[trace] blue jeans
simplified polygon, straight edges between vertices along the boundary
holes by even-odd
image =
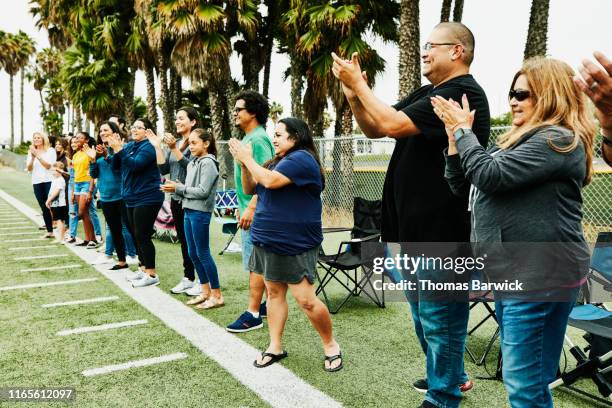
[[[189,255],[193,263],[199,278],[201,284],[209,283],[212,290],[220,288],[217,268],[210,251],[209,242],[209,231],[211,216],[212,213],[188,209],[184,209],[184,226]]]
[[[79,219],[78,214],[78,202],[76,203],[69,203],[69,230],[71,238],[77,236],[78,223]],[[89,213],[90,217],[94,230],[94,234],[97,236],[102,234],[101,229],[100,221],[97,213],[96,206],[96,201],[93,197],[89,207]],[[70,201],[74,187],[72,184],[69,184],[69,191],[68,196]],[[94,194],[95,196],[95,189]]]
[[[136,251],[132,237],[124,223],[122,223],[122,233],[125,244],[126,250],[126,254],[132,257],[136,257]],[[112,235],[107,222],[106,224],[106,239],[105,254],[108,256],[112,256],[115,249],[114,242],[113,244]]]
[[[504,384],[507,391],[510,404],[514,408],[553,408],[552,398],[548,386],[556,377],[569,315],[575,302],[575,298],[570,302],[530,302],[519,300],[503,300],[495,302],[495,309],[501,332],[501,347],[503,362],[502,371]],[[575,290],[576,297],[579,290]]]

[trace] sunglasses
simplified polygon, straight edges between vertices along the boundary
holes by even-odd
[[[519,90],[521,89],[516,90],[512,89],[514,90],[510,90],[508,96],[510,101],[513,98],[520,102],[525,100],[530,97],[530,91],[526,90]]]

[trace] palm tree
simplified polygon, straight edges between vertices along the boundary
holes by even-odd
[[[464,4],[464,0],[454,0],[453,17],[453,21],[456,22],[461,22],[462,18],[463,8]]]
[[[419,0],[402,0],[400,6],[399,45],[400,54],[399,57],[399,98],[402,99],[421,86],[420,51],[419,10]]]
[[[452,0],[443,0],[442,4],[440,22],[448,22],[450,17],[452,2]]]
[[[550,0],[532,0],[528,32],[524,53],[524,59],[525,59],[535,56],[545,56],[547,49],[547,34],[548,24],[549,6]]]
[[[26,75],[25,71],[31,57],[35,52],[35,41],[24,32],[20,30],[16,37],[19,44],[18,56],[21,76],[20,77],[20,144],[23,143],[24,137],[24,80]]]
[[[272,102],[270,105],[269,115],[272,122],[276,125],[280,117],[283,113],[283,109],[282,105],[276,102]]]
[[[2,38],[3,58],[2,64],[10,79],[9,86],[10,119],[11,136],[10,137],[10,149],[14,148],[14,77],[20,70],[23,63],[19,53],[20,44],[17,36],[9,33],[5,33]]]

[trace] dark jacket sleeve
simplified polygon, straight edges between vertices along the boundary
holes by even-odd
[[[165,175],[170,173],[170,164],[169,166],[170,151],[167,151],[165,154],[165,162],[162,164],[158,164],[159,172],[160,170],[161,175]]]
[[[97,179],[99,176],[99,169],[98,165],[97,160],[96,161],[92,161],[89,166],[89,173],[91,178]]]
[[[468,132],[456,142],[463,170],[468,181],[480,190],[486,193],[492,193],[505,192],[531,185],[538,184],[552,178],[561,171],[566,161],[564,153],[555,152],[549,144],[552,140],[557,145],[563,146],[563,142],[569,135],[553,128],[547,128],[538,131],[526,141],[512,149],[505,151],[503,155],[492,156],[481,146],[473,132]]]
[[[457,196],[466,196],[469,194],[470,184],[466,178],[463,170],[461,166],[460,156],[457,154],[449,156],[447,153],[448,149],[444,149],[444,155],[446,162],[444,177],[446,180],[452,192]]]

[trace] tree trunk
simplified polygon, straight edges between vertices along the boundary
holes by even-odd
[[[275,34],[278,25],[279,11],[279,2],[275,0],[267,0],[263,2],[266,4],[268,15],[266,21],[266,40],[264,48],[264,72],[262,93],[267,99],[269,91],[270,74],[271,68],[271,59],[273,51]]]
[[[524,53],[524,59],[536,56],[545,56],[547,49],[547,34],[548,24],[549,4],[550,0],[532,0],[529,25],[527,38]]]
[[[463,8],[464,4],[464,0],[454,0],[453,17],[453,21],[456,22],[461,22],[462,18]]]
[[[399,99],[402,99],[421,86],[420,49],[419,16],[419,0],[402,0],[400,6],[401,12],[400,16],[399,39],[399,48],[400,52],[399,61]]]
[[[173,83],[174,91],[174,109],[175,111],[179,109],[179,108],[183,106],[182,93],[182,77],[177,72],[177,74],[174,79],[174,85]]]
[[[45,112],[46,112],[46,107],[44,101],[42,90],[42,89],[38,91],[41,104],[42,111]]]
[[[290,65],[291,87],[291,113],[293,117],[303,118],[304,116],[302,101],[302,92],[304,79],[298,54],[294,50],[290,50]]]
[[[440,22],[448,22],[450,17],[451,7],[452,0],[443,0],[441,12]]]
[[[270,43],[265,49],[264,72],[263,83],[262,94],[268,99],[269,89],[270,75],[271,65],[271,61],[273,42],[273,38],[269,39]]]
[[[348,209],[352,209],[354,193],[354,170],[353,166],[354,142],[352,139],[353,123],[352,119],[353,117],[349,104],[345,103],[341,112],[341,133],[340,137],[345,138],[352,138],[348,140],[344,140],[341,142],[342,150],[342,167],[341,175],[342,185],[341,194],[343,198],[341,204]]]
[[[77,132],[81,132],[83,130],[82,123],[82,114],[80,105],[77,104],[75,107],[76,128],[76,132],[74,134],[76,135]]]
[[[10,126],[11,130],[10,141],[10,148],[13,149],[14,147],[14,105],[13,107],[14,101],[14,93],[13,86],[14,80],[14,75],[10,75],[10,85],[9,83],[10,89]]]
[[[145,67],[144,72],[146,81],[147,95],[147,117],[152,123],[155,129],[157,129],[158,116],[157,115],[157,105],[155,91],[155,84],[154,65],[153,63],[145,62]]]
[[[170,69],[169,84],[168,83],[169,91],[169,101],[170,101],[168,109],[168,116],[174,119],[176,107],[175,105],[177,97],[176,92],[176,79],[178,75],[175,69],[171,67]]]
[[[135,119],[134,104],[134,89],[135,85],[136,69],[130,69],[129,72],[130,77],[126,88],[124,92],[125,112],[127,123],[132,124],[136,118]]]
[[[23,68],[21,69],[20,84],[20,144],[22,144],[24,140],[24,81],[25,69]]]
[[[172,116],[169,112],[169,108],[171,104],[170,99],[168,81],[168,57],[161,51],[158,58],[160,83],[160,94],[162,113],[164,124],[164,131],[170,133],[173,131],[172,120]]]

